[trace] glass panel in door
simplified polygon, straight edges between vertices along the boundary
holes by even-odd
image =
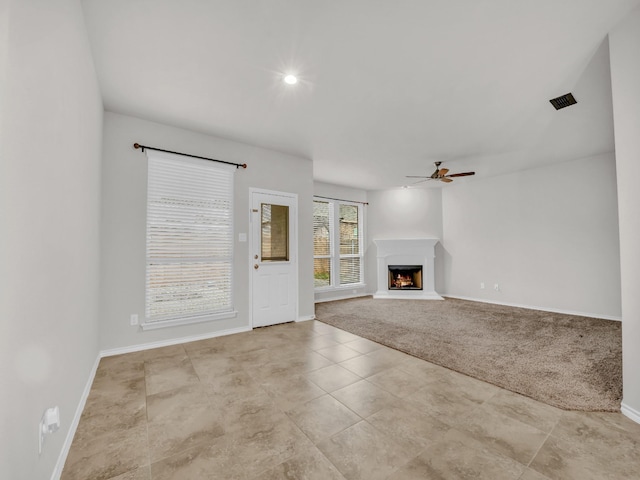
[[[266,262],[289,261],[289,206],[261,203],[261,261]]]

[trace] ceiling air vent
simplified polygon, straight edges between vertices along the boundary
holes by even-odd
[[[554,107],[557,110],[576,104],[577,102],[572,93],[568,93],[561,96],[550,100],[550,102]]]

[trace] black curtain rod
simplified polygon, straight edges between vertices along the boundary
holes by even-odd
[[[353,203],[357,203],[365,205],[369,205],[369,203],[367,202],[358,201],[348,200],[336,198],[314,195],[314,197],[319,198],[332,200],[348,202]]]
[[[154,147],[147,146],[136,143],[134,143],[134,149],[139,149],[140,148],[144,153],[145,149],[153,150],[168,153],[180,155],[195,158],[227,164],[236,166],[236,168],[247,168],[247,164],[241,164],[220,160],[199,156],[172,151],[167,150]]]

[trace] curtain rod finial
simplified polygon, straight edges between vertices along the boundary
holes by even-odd
[[[242,168],[246,169],[247,168],[247,164],[245,163],[241,165],[242,167]]]
[[[140,144],[136,143],[133,144],[135,145],[133,145],[135,149],[136,149],[140,148]]]

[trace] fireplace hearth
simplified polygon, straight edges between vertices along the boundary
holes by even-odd
[[[388,290],[422,290],[422,265],[388,265],[389,277],[389,281]]]

